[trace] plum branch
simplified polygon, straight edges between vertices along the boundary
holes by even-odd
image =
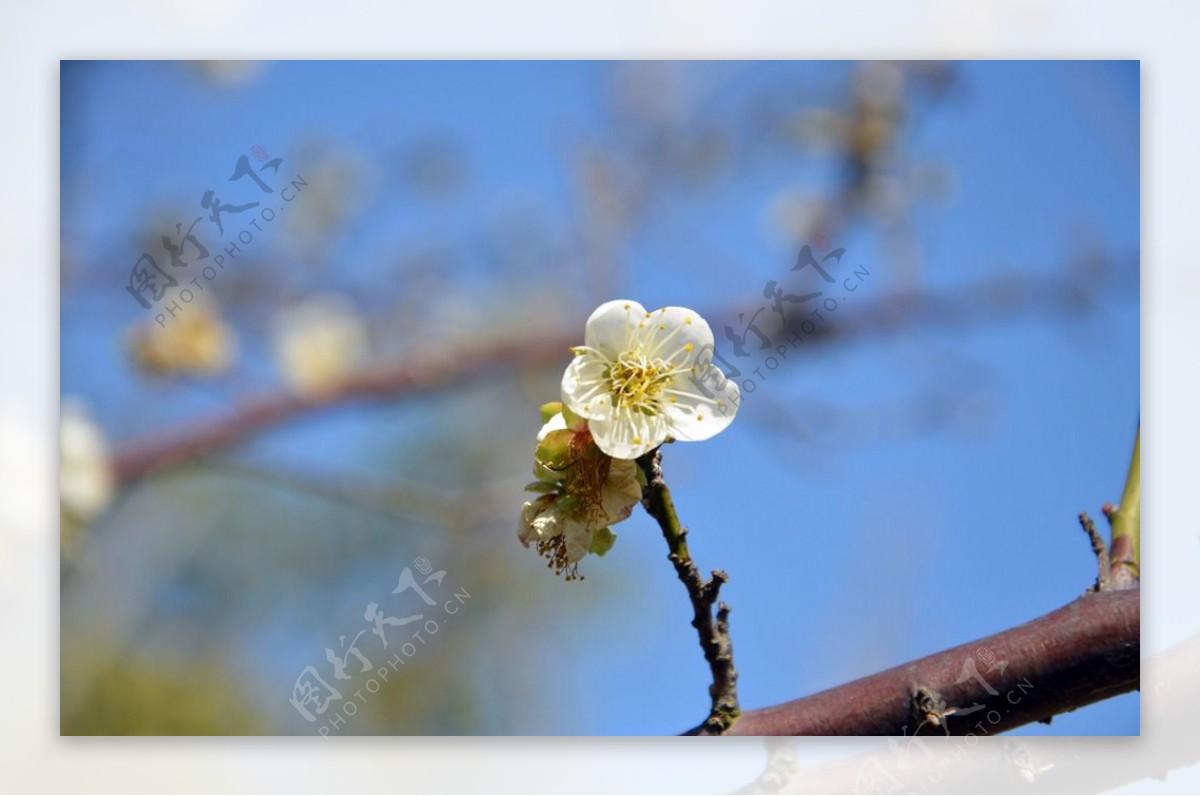
[[[711,671],[712,683],[709,689],[711,704],[709,715],[702,724],[692,729],[688,734],[702,735],[721,734],[732,726],[741,712],[736,691],[737,678],[728,623],[731,608],[724,602],[718,603],[719,590],[728,580],[727,573],[714,569],[710,579],[704,580],[691,557],[686,540],[687,530],[679,521],[669,489],[663,478],[661,463],[661,446],[639,458],[636,462],[646,477],[647,485],[643,493],[642,505],[646,511],[660,526],[669,551],[668,556],[687,592],[693,611],[692,625],[697,631],[701,648]],[[718,605],[715,618],[713,612],[714,605]]]

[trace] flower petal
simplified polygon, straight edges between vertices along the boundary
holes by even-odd
[[[609,378],[605,375],[609,365],[604,359],[590,352],[586,352],[577,355],[564,373],[561,385],[561,393],[562,401],[570,411],[586,419],[603,419],[609,417],[612,407],[612,401],[609,391],[611,387]]]
[[[669,434],[666,418],[661,414],[647,414],[626,408],[615,411],[610,418],[589,420],[589,428],[596,444],[604,453],[616,459],[635,459],[663,443]]]
[[[554,505],[555,495],[543,495],[535,500],[524,503],[518,525],[518,538],[524,547],[528,547],[531,542],[555,536],[562,532],[559,514]]]
[[[564,531],[566,557],[568,562],[573,563],[580,561],[587,555],[591,547],[592,535],[592,530],[582,523],[575,521],[566,521]]]
[[[639,303],[631,300],[615,300],[604,303],[593,312],[586,323],[585,342],[587,346],[600,352],[614,361],[618,355],[631,347],[631,342],[646,314],[645,308]]]
[[[678,375],[663,392],[664,401],[663,405],[669,431],[674,438],[684,441],[700,441],[710,438],[726,428],[733,421],[740,404],[740,391],[734,379],[726,378],[719,368],[711,363],[711,352],[697,362],[692,370],[687,373]]]
[[[611,525],[622,521],[630,516],[633,506],[641,500],[642,489],[637,477],[638,468],[635,462],[621,459],[612,459],[610,466],[609,473],[601,492],[601,503],[606,523]]]
[[[665,307],[652,313],[644,322],[639,342],[645,355],[650,358],[660,358],[677,367],[690,367],[706,350],[710,359],[714,344],[714,337],[709,325],[696,311],[683,307]]]

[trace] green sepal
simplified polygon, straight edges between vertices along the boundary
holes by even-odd
[[[561,481],[572,462],[571,442],[573,433],[568,430],[562,429],[549,432],[538,445],[535,451],[534,475],[540,481],[555,483]]]
[[[586,419],[572,412],[567,406],[560,404],[560,410],[563,415],[567,428],[574,431],[578,431],[586,428]]]
[[[557,401],[547,403],[542,405],[539,410],[541,418],[543,424],[548,422],[557,414],[563,411],[563,407],[562,403]]]
[[[607,526],[593,531],[589,548],[589,552],[603,557],[612,547],[617,537]]]
[[[555,507],[564,515],[571,516],[576,514],[580,507],[580,500],[577,496],[564,491],[559,493],[555,499]]]

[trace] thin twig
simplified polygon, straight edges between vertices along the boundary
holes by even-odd
[[[710,688],[711,708],[706,721],[687,733],[700,735],[721,734],[730,728],[741,713],[736,691],[737,673],[734,666],[732,645],[728,625],[730,607],[724,602],[717,603],[720,588],[729,578],[722,570],[713,570],[711,578],[705,582],[691,557],[686,542],[687,531],[679,521],[670,492],[662,476],[660,447],[636,460],[648,482],[641,502],[647,512],[660,526],[669,549],[668,557],[687,591],[694,613],[692,624],[698,633],[700,644],[712,675]],[[718,607],[714,621],[713,608],[716,603]]]
[[[1139,424],[1126,482],[1120,504],[1115,510],[1106,512],[1112,531],[1111,560],[1113,588],[1135,588],[1140,582],[1140,422]]]
[[[1109,552],[1103,539],[1098,532],[1094,523],[1086,512],[1081,512],[1078,517],[1081,526],[1090,539],[1092,548],[1097,560],[1098,570],[1097,579],[1093,591],[1106,591],[1111,588]]]

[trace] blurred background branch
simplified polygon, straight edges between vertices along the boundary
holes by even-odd
[[[579,343],[579,322],[575,321],[560,328],[541,330],[535,335],[516,334],[510,339],[470,342],[413,352],[388,362],[376,362],[333,383],[321,395],[311,396],[283,390],[233,398],[233,408],[175,427],[153,431],[120,447],[113,455],[113,467],[119,481],[135,479],[155,469],[217,452],[280,424],[296,421],[344,402],[397,400],[416,394],[458,387],[468,382],[540,370],[550,375],[569,358],[569,346]],[[807,348],[825,343],[851,342],[860,337],[893,335],[909,330],[961,331],[967,328],[1099,311],[1098,301],[1107,293],[1126,290],[1138,276],[1137,257],[1132,255],[1123,265],[1092,259],[1084,269],[1074,265],[1035,283],[1014,272],[957,290],[942,292],[898,292],[873,301],[853,318],[833,322],[819,334],[806,337]],[[924,423],[918,418],[905,422],[892,413],[883,425],[892,433],[909,426],[921,427]],[[776,411],[762,416],[776,432],[786,429],[787,418]],[[747,298],[738,305],[711,310],[707,317],[726,318],[736,314],[734,308],[754,303]],[[948,413],[929,409],[929,400],[919,401],[927,417],[945,417]],[[809,407],[828,422],[830,408]]]

